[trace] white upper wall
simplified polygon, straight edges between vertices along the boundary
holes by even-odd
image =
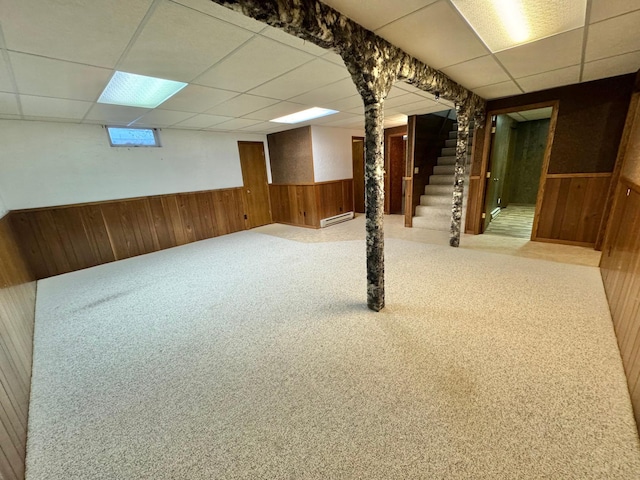
[[[322,182],[345,179],[353,177],[352,149],[352,136],[364,136],[364,130],[351,130],[319,126],[311,126],[312,142],[312,146],[314,169],[314,178],[316,182]]]
[[[0,158],[0,187],[6,208],[11,210],[108,200],[152,195],[238,187],[243,185],[237,142],[238,140],[267,142],[265,135],[225,133],[164,129],[160,132],[161,148],[142,148],[110,147],[105,129],[101,126],[43,122],[0,120],[0,143],[3,154]],[[265,144],[268,176],[270,176],[268,151]]]
[[[2,218],[8,211],[3,200],[2,196],[0,194],[0,218]]]

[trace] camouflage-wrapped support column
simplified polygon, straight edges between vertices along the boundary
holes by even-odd
[[[384,130],[384,122],[383,101],[365,104],[365,196],[366,230],[367,282],[367,303],[370,310],[379,311],[384,307],[384,235],[383,226],[384,204],[384,156],[383,152]]]
[[[456,104],[457,123],[458,125],[457,133],[456,154],[452,206],[452,214],[450,232],[450,246],[454,247],[458,247],[460,242],[461,226],[463,202],[464,188],[464,181],[468,143],[470,118],[468,110],[460,105]]]

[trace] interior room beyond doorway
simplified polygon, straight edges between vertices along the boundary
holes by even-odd
[[[498,115],[492,117],[492,140],[485,198],[483,233],[489,234],[522,238],[531,238],[534,221],[541,174],[547,145],[552,107],[536,109]]]

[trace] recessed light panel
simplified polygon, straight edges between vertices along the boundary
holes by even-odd
[[[492,52],[496,52],[534,41],[581,27],[585,25],[586,6],[587,0],[572,0],[568,1],[548,0],[451,0],[458,10]]]
[[[335,110],[315,107],[309,109],[298,112],[285,116],[270,120],[271,122],[292,124],[331,115],[339,112]]]
[[[179,91],[185,87],[187,83],[180,82],[158,78],[116,71],[105,89],[98,100],[98,103],[110,104],[146,108],[155,108]]]

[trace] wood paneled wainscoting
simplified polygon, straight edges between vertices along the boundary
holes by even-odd
[[[543,174],[544,187],[539,217],[535,225],[532,240],[594,247],[597,240],[612,177],[612,173],[578,173],[574,174]]]
[[[33,330],[35,313],[36,281],[26,261],[23,257],[12,231],[8,214],[0,220],[0,479],[5,480],[24,480],[28,412],[31,377]]]
[[[635,184],[626,178],[622,177],[616,190],[615,207],[605,242],[600,267],[625,370],[637,422],[640,426],[640,184]]]
[[[14,231],[21,244],[23,252],[32,270],[38,279],[69,272],[230,233],[246,229],[245,205],[242,188],[176,194],[83,204],[14,211],[10,215]]]
[[[274,222],[313,228],[320,228],[320,220],[354,210],[353,187],[353,179],[348,179],[308,184],[270,184],[270,191],[272,215]]]

